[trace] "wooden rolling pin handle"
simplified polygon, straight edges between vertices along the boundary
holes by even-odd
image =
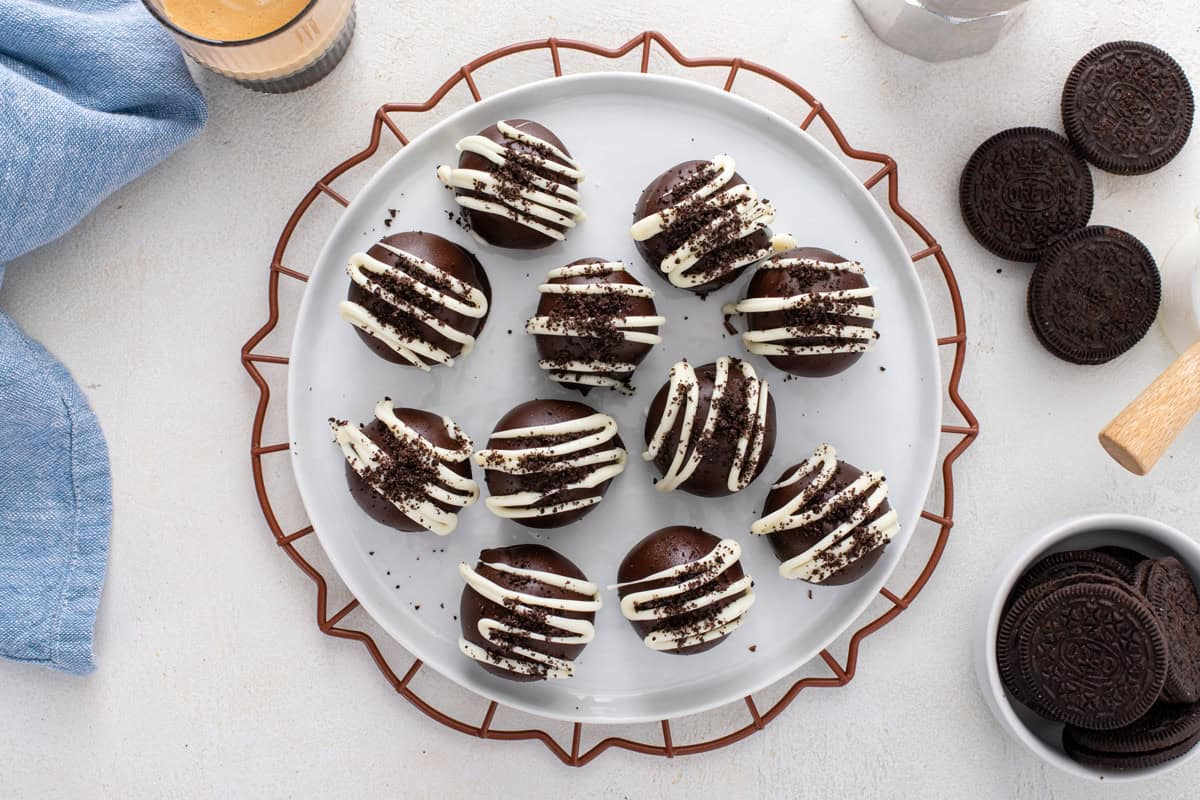
[[[1182,430],[1200,409],[1200,341],[1187,350],[1114,419],[1099,435],[1100,443],[1117,462],[1134,474],[1145,475],[1150,471]]]

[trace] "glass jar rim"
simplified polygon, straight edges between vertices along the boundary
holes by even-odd
[[[251,44],[267,40],[284,32],[296,25],[316,4],[319,0],[309,0],[297,14],[280,27],[255,37],[246,39],[230,40],[211,39],[191,32],[179,26],[169,19],[164,11],[156,7],[151,0],[142,0],[142,4],[157,21],[174,34],[192,41],[209,46],[218,47],[231,47]]]

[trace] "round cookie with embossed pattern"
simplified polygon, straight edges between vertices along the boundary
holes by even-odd
[[[1113,545],[1104,545],[1094,549],[1092,552],[1101,553],[1117,560],[1132,570],[1147,559],[1145,555],[1129,548]]]
[[[1152,561],[1146,572],[1144,593],[1152,610],[1162,625],[1170,654],[1170,663],[1162,698],[1168,702],[1189,704],[1200,701],[1200,597],[1190,574],[1186,567],[1173,556]]]
[[[1009,605],[1005,611],[998,629],[996,642],[997,666],[1003,684],[1011,696],[1037,711],[1036,700],[1031,689],[1026,685],[1020,673],[1019,649],[1019,637],[1029,610],[1048,594],[1066,586],[1103,584],[1125,587],[1126,583],[1119,578],[1097,572],[1089,573],[1070,572],[1031,585],[1022,591],[1020,582],[1009,595]]]
[[[1068,586],[1049,593],[1031,607],[1018,633],[1018,664],[1021,681],[1029,688],[1031,705],[1048,719],[1093,730],[1108,730],[1128,725],[1148,711],[1158,699],[1166,679],[1169,656],[1163,629],[1146,602],[1131,590],[1113,585],[1088,584]]]
[[[1193,93],[1183,69],[1169,54],[1144,42],[1118,41],[1103,44],[1086,54],[1074,67],[1067,80],[1061,100],[1063,122],[1070,140],[1090,162],[1107,171],[1125,175],[1143,174],[1159,169],[1180,153],[1190,134],[1195,110]]]
[[[1076,745],[1098,752],[1134,754],[1151,752],[1176,745],[1200,734],[1200,704],[1173,704],[1160,702],[1144,715],[1128,726],[1108,731],[1096,731],[1069,726],[1064,731],[1064,739],[1069,739]]]
[[[1065,138],[1045,128],[1026,127],[1005,130],[986,140],[972,155],[962,173],[959,186],[960,209],[965,223],[974,238],[989,251],[1003,258],[1023,262],[1036,263],[1051,243],[1062,235],[1086,225],[1093,209],[1094,193],[1090,171]]]
[[[1078,762],[1102,768],[1122,770],[1143,768],[1165,762],[1189,752],[1200,738],[1200,704],[1182,705],[1159,703],[1141,718],[1125,727],[1109,731],[1092,731],[1067,725],[1063,732],[1063,746],[1068,755]]]
[[[1128,585],[1132,585],[1133,574],[1132,570],[1112,556],[1095,550],[1076,550],[1054,553],[1041,559],[1028,569],[1019,579],[1009,597],[1011,603],[1035,586],[1063,578],[1088,574],[1099,574],[1115,578]]]
[[[1028,314],[1036,336],[1047,350],[1066,361],[1083,365],[1106,363],[1129,350],[1145,336],[1156,318],[1161,300],[1161,280],[1155,261],[1147,248],[1131,234],[1106,226],[1092,226],[1069,234],[1056,242],[1043,257],[1035,270],[1028,289]]]

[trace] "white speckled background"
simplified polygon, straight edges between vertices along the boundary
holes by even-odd
[[[998,261],[974,244],[959,221],[955,197],[959,169],[975,145],[1000,128],[1029,124],[1059,128],[1058,95],[1069,66],[1092,45],[1116,38],[1145,38],[1169,50],[1200,84],[1200,18],[1191,0],[1034,0],[1013,33],[987,56],[938,66],[924,64],[879,45],[848,0],[812,0],[752,14],[715,0],[668,0],[642,4],[506,2],[445,4],[359,0],[359,31],[345,61],[327,81],[296,96],[262,97],[203,73],[213,119],[204,133],[170,161],[116,195],[67,237],[9,266],[0,305],[65,361],[88,392],[111,442],[116,504],[110,573],[97,624],[98,673],[83,681],[21,664],[0,663],[0,797],[180,796],[621,797],[704,795],[1056,798],[1180,798],[1194,795],[1200,760],[1150,784],[1095,786],[1050,771],[1003,735],[978,696],[969,650],[977,587],[1019,539],[1064,515],[1107,509],[1149,514],[1198,536],[1200,429],[1192,427],[1150,478],[1134,479],[1105,458],[1094,433],[1173,357],[1158,329],[1127,356],[1103,368],[1073,367],[1044,354],[1029,332],[1024,310],[1026,267]],[[739,55],[784,70],[829,105],[853,143],[897,158],[906,203],[936,234],[955,263],[967,308],[971,341],[963,392],[982,420],[984,435],[959,463],[957,526],[940,569],[911,610],[864,644],[858,676],[845,691],[808,691],[768,730],[722,752],[668,762],[612,751],[581,772],[563,767],[539,745],[479,742],[439,728],[396,697],[358,646],[322,636],[313,623],[312,585],[281,556],[264,528],[248,476],[249,414],[257,394],[237,360],[239,346],[264,317],[267,266],[274,237],[299,197],[320,173],[365,142],[370,112],[383,101],[422,99],[464,61],[508,42],[555,35],[614,45],[647,28],[662,29],[689,55]],[[1094,171],[1098,198],[1093,221],[1121,226],[1143,239],[1161,262],[1200,204],[1200,141],[1193,140],[1178,159],[1154,175],[1126,179]],[[545,61],[531,58],[476,76],[483,92],[547,74]],[[483,715],[450,687],[431,679],[421,687],[467,714]],[[736,706],[700,724],[712,733],[746,717]],[[572,72],[594,62],[565,55]]]

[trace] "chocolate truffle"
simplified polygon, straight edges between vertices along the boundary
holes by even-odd
[[[356,426],[347,421],[330,419],[335,443],[339,445],[346,459],[346,473],[352,494],[361,508],[376,521],[402,531],[415,532],[425,530],[444,536],[455,530],[458,510],[474,503],[479,497],[478,485],[471,478],[471,439],[448,417],[413,408],[394,409],[392,401],[386,397],[376,405],[374,419],[366,425]]]
[[[565,239],[566,233],[584,218],[576,187],[583,180],[584,172],[555,134],[538,123],[522,119],[500,120],[477,134],[463,138],[456,145],[461,154],[457,168],[444,165],[438,167],[437,176],[444,185],[453,189],[472,233],[483,242],[500,247],[525,250],[540,249]]]
[[[461,635],[459,641],[460,650],[490,673],[516,681],[572,678],[575,658],[594,637],[594,618],[601,605],[598,586],[589,582],[580,568],[559,553],[543,545],[525,544],[482,551],[474,568],[463,562],[458,568],[466,584],[460,601]]]
[[[769,535],[771,544],[781,562],[780,573],[785,578],[803,580],[814,584],[841,585],[858,579],[878,562],[886,545],[900,530],[898,516],[888,503],[885,477],[879,472],[863,472],[838,458],[835,449],[823,443],[811,458],[787,470],[767,495],[763,516],[750,527],[753,534]]]
[[[722,308],[726,316],[745,313],[748,330],[741,335],[746,348],[752,354],[765,356],[772,365],[793,375],[808,377],[827,377],[847,369],[875,344],[879,334],[872,329],[878,313],[872,298],[876,290],[868,285],[862,265],[822,248],[802,247],[779,253],[760,264],[749,285],[746,298]]]
[[[695,370],[685,359],[671,367],[669,380],[658,392],[650,406],[644,433],[647,448],[642,457],[654,463],[662,476],[655,485],[659,491],[683,490],[700,496],[717,497],[740,491],[761,474],[773,452],[776,434],[775,407],[766,381],[758,379],[752,366],[743,361],[726,356]]]
[[[655,344],[662,342],[657,330],[666,320],[657,314],[653,292],[625,270],[624,264],[588,257],[550,271],[546,282],[538,286],[541,297],[535,316],[526,322],[526,332],[536,336],[539,364],[553,381],[578,389],[585,395],[593,387],[605,387],[628,394],[633,391],[630,381],[634,371]]]
[[[756,191],[735,171],[734,159],[727,155],[718,155],[710,161],[687,161],[673,167],[654,179],[643,191],[635,207],[631,234],[643,258],[673,285],[704,295],[733,281],[745,267],[766,257],[772,250],[771,236],[767,227],[774,217],[774,208],[768,201],[758,198]]]
[[[351,281],[346,301],[339,304],[340,317],[353,324],[372,351],[390,362],[415,366],[428,371],[433,364],[452,366],[456,357],[470,352],[487,319],[492,290],[482,265],[468,250],[437,235],[421,232],[402,232],[385,237],[366,252],[353,255],[347,267]]]
[[[485,476],[490,495],[485,504],[494,514],[532,528],[555,528],[577,521],[593,509],[603,498],[612,479],[624,470],[627,456],[614,419],[579,402],[546,399],[528,401],[513,408],[498,421],[485,449],[475,453],[475,462],[486,470]]]
[[[684,526],[669,526],[652,533],[634,546],[625,557],[618,570],[618,588],[622,612],[650,649],[675,654],[694,654],[713,648],[741,624],[747,611],[754,604],[753,580],[743,572],[740,562],[741,548],[737,541],[718,537],[699,528]]]

